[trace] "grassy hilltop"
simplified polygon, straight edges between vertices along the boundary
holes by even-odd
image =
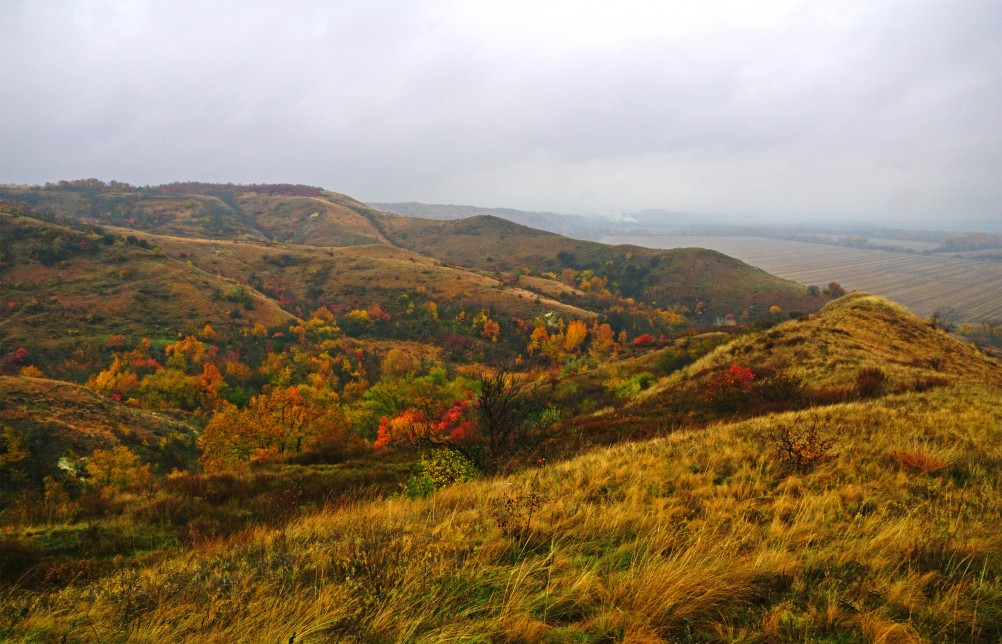
[[[573,240],[491,217],[441,221],[391,216],[339,194],[305,186],[225,186],[189,183],[149,188],[87,181],[0,189],[0,570],[0,639],[16,641],[924,641],[999,641],[1002,633],[1002,363],[881,296],[853,292],[832,300],[708,250],[657,251]]]

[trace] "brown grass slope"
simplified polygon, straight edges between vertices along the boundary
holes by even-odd
[[[721,425],[642,443],[626,444],[511,477],[463,484],[422,500],[398,499],[320,511],[275,531],[265,529],[160,560],[132,564],[101,578],[36,593],[9,592],[0,611],[10,637],[27,640],[246,641],[690,641],[701,642],[888,641],[998,641],[1002,634],[1002,537],[996,520],[1002,509],[1002,398],[998,386],[957,383],[941,389]],[[811,471],[794,472],[781,465],[760,433],[775,425],[808,423],[837,438],[837,456]],[[932,467],[916,468],[903,452],[921,455]]]
[[[266,239],[266,233],[258,228],[252,218],[245,217],[235,200],[206,194],[177,194],[155,193],[126,188],[118,191],[83,191],[23,186],[0,186],[0,200],[21,203],[37,210],[50,211],[61,217],[95,224],[123,226],[173,235],[216,238],[249,239]]]
[[[204,190],[178,193],[155,189],[83,190],[13,186],[0,186],[0,199],[24,204],[39,210],[50,210],[60,216],[89,223],[125,227],[163,235],[215,239],[272,241],[329,246],[342,246],[385,242],[362,213],[372,209],[344,195],[317,190],[308,195],[288,194],[261,194],[246,186],[205,186]]]
[[[280,197],[247,193],[239,196],[238,201],[240,206],[273,241],[287,243],[320,246],[349,246],[387,242],[361,212],[367,209],[364,205],[338,193],[325,192],[321,197],[284,196]]]
[[[97,234],[71,229],[25,217],[16,217],[0,213],[0,232],[11,242],[5,246],[9,255],[0,271],[0,335],[5,355],[19,346],[29,346],[50,356],[73,357],[73,348],[81,341],[103,345],[109,335],[175,339],[177,334],[210,324],[220,333],[234,332],[250,322],[272,326],[294,319],[273,301],[249,289],[250,308],[226,299],[237,283],[150,249],[131,244],[116,236],[108,244]]]
[[[536,273],[566,269],[591,269],[617,283],[623,294],[662,307],[678,303],[694,308],[699,301],[705,302],[710,317],[746,311],[760,317],[774,304],[786,310],[812,310],[821,304],[796,283],[780,279],[718,253],[700,249],[661,251],[629,246],[615,247],[572,239],[522,226],[493,216],[479,216],[456,221],[439,221],[398,216],[380,212],[343,194],[307,188],[306,194],[277,194],[265,187],[194,185],[190,194],[166,191],[168,187],[113,191],[106,187],[99,190],[0,186],[0,197],[90,223],[119,226],[163,235],[195,238],[268,241],[321,246],[345,246],[388,243],[479,271],[518,273],[526,266]]]
[[[854,384],[861,368],[875,368],[884,371],[890,387],[923,378],[945,378],[1002,384],[1002,364],[980,352],[977,348],[941,330],[934,329],[925,321],[901,306],[883,297],[857,292],[832,301],[815,315],[787,322],[763,332],[738,338],[688,368],[681,376],[688,377],[738,364],[768,371],[790,373],[811,384],[842,386]]]
[[[298,301],[309,301],[314,308],[328,303],[343,308],[365,308],[375,302],[388,309],[405,293],[414,298],[418,295],[440,303],[462,300],[483,308],[527,318],[550,311],[575,318],[590,318],[596,316],[594,312],[540,295],[536,292],[461,267],[445,266],[439,261],[405,249],[379,244],[322,248],[312,245],[274,245],[251,242],[232,242],[139,234],[173,257],[181,258],[204,271],[251,283],[269,292],[281,292]]]
[[[97,449],[110,449],[118,445],[125,445],[148,460],[154,456],[163,460],[170,448],[168,442],[181,439],[178,448],[193,431],[188,425],[161,414],[116,403],[81,386],[61,381],[13,376],[0,376],[0,428],[7,426],[22,437],[29,452],[31,462],[22,468],[35,483],[55,471],[61,457],[87,456]]]
[[[694,308],[697,302],[704,301],[711,315],[739,314],[747,308],[761,315],[773,304],[787,310],[814,310],[821,302],[809,296],[801,285],[775,277],[714,251],[699,249],[656,250],[633,246],[610,246],[594,242],[577,240],[530,228],[492,216],[481,216],[455,221],[442,221],[384,215],[372,219],[394,244],[454,263],[488,271],[518,272],[527,267],[536,273],[559,272],[564,268],[591,269],[617,283],[624,295],[660,305],[683,304]]]

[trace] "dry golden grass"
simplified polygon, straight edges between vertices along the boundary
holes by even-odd
[[[17,261],[4,271],[0,286],[0,300],[6,305],[0,317],[0,330],[9,346],[43,347],[51,354],[62,352],[65,359],[81,339],[102,345],[109,334],[121,334],[155,338],[168,337],[210,324],[220,333],[236,333],[246,324],[260,323],[270,327],[295,320],[272,300],[252,291],[253,306],[249,311],[219,297],[234,288],[237,282],[185,262],[177,261],[158,252],[121,243],[104,245],[94,238],[87,241],[101,248],[98,253],[76,255],[51,266],[45,266],[19,251]],[[28,242],[64,228],[28,218],[9,218],[13,224],[28,232]],[[238,309],[239,317],[234,317],[233,310]],[[133,232],[122,229],[123,236]]]
[[[734,364],[751,367],[753,371],[782,372],[793,376],[812,388],[846,388],[855,392],[861,370],[875,369],[885,374],[884,392],[924,388],[926,384],[959,379],[1002,384],[1002,365],[944,331],[931,328],[926,322],[890,300],[865,293],[852,293],[829,303],[825,308],[809,317],[786,322],[766,331],[738,338],[644,392],[640,399],[653,397],[684,380],[701,377]]]
[[[775,421],[798,422],[800,414],[755,419],[608,449],[511,477],[459,485],[422,500],[396,499],[316,512],[277,530],[259,530],[164,560],[135,561],[103,579],[44,592],[8,592],[0,618],[13,626],[7,636],[28,640],[245,641],[402,641],[565,641],[572,640],[687,641],[997,641],[1002,635],[1002,536],[997,527],[1002,505],[1002,390],[989,385],[956,384],[934,390],[828,407],[814,412],[825,431],[838,438],[836,458],[807,473],[785,470],[758,436]],[[926,451],[951,455],[948,468],[926,473],[893,467],[894,453],[918,440]]]
[[[287,244],[272,246],[251,242],[232,242],[139,234],[162,248],[168,255],[176,257],[181,255],[201,270],[231,278],[240,278],[255,273],[270,287],[303,298],[311,278],[321,288],[326,300],[363,308],[382,297],[399,297],[393,290],[414,293],[422,289],[432,300],[447,301],[456,298],[468,299],[486,308],[494,308],[512,315],[530,317],[549,311],[576,318],[592,318],[597,314],[582,308],[560,302],[519,287],[507,285],[496,279],[464,268],[444,266],[438,261],[414,252],[380,244],[325,248]],[[292,258],[288,265],[278,265],[273,259],[282,256]],[[311,276],[324,275],[319,281]]]

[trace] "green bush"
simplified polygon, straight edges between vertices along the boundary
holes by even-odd
[[[666,348],[662,353],[658,361],[658,367],[666,374],[670,374],[694,362],[695,358],[692,354],[683,349]]]
[[[605,386],[615,397],[622,399],[629,399],[634,397],[640,393],[640,391],[647,389],[655,380],[654,376],[648,372],[643,372],[627,378],[615,378],[607,382]]]
[[[458,452],[450,449],[435,449],[423,455],[418,465],[417,472],[409,477],[404,486],[404,494],[411,498],[419,498],[428,496],[435,491],[457,483],[461,483],[475,479],[479,473],[474,464],[468,459]]]

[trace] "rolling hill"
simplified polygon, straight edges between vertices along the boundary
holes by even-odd
[[[174,341],[181,332],[189,333],[208,324],[221,333],[234,334],[250,323],[270,327],[296,319],[271,299],[226,278],[169,257],[132,234],[117,234],[28,217],[0,213],[0,302],[0,339],[4,356],[20,347],[45,356],[48,362],[70,360],[86,363],[90,358],[73,354],[80,344],[103,346],[111,335]]]
[[[402,216],[428,219],[449,220],[465,219],[477,216],[493,216],[526,226],[570,237],[585,239],[593,238],[601,233],[603,221],[599,219],[547,212],[525,211],[507,208],[485,208],[472,206],[454,205],[426,204],[414,202],[398,203],[373,203],[368,204],[382,211]]]
[[[786,310],[812,310],[822,303],[808,295],[802,285],[777,278],[719,253],[700,249],[660,251],[634,246],[609,246],[593,242],[575,240],[530,228],[492,216],[482,216],[452,221],[442,221],[385,216],[373,219],[385,236],[400,246],[454,263],[490,271],[519,272],[525,267],[536,273],[558,273],[564,269],[589,270],[617,285],[622,294],[649,303],[662,305],[681,304],[693,309],[702,300],[709,316],[736,315],[750,308],[757,317],[774,304]]]
[[[680,251],[654,251],[637,247],[612,247],[527,228],[493,216],[441,221],[396,216],[381,212],[344,195],[306,186],[241,186],[188,183],[142,188],[90,181],[64,182],[39,188],[15,186],[0,186],[0,198],[91,224],[106,225],[173,237],[336,247],[379,244],[393,246],[497,277],[502,272],[514,277],[528,269],[535,274],[589,271],[613,284],[617,293],[654,307],[686,307],[693,312],[701,301],[700,311],[711,319],[726,315],[760,317],[774,304],[788,311],[811,311],[823,303],[793,282],[781,280],[718,253],[688,249]],[[536,289],[538,282],[528,281],[519,285],[549,298],[553,288]],[[564,303],[594,309],[597,301],[571,297]]]
[[[697,249],[658,250],[574,240],[490,215],[444,220],[394,216],[341,195],[309,186],[177,184],[147,188],[87,181],[0,189],[0,372],[0,426],[0,638],[18,641],[906,641],[997,641],[1002,635],[1002,478],[1002,364],[888,300],[862,292],[828,300],[719,253]]]
[[[1002,365],[985,355],[973,346],[929,325],[922,319],[887,298],[856,292],[834,300],[816,314],[781,324],[762,334],[739,338],[690,366],[675,378],[693,377],[738,363],[767,372],[784,372],[820,386],[846,386],[855,384],[859,371],[868,367],[886,371],[887,387],[901,386],[925,378],[963,379],[975,382],[1002,384]]]

